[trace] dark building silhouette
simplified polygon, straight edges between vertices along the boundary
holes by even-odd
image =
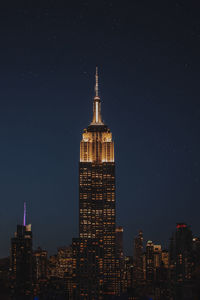
[[[141,231],[139,231],[138,235],[135,237],[134,242],[134,249],[133,253],[134,265],[134,278],[136,282],[140,282],[140,283],[144,281],[144,271],[143,254],[143,232]]]
[[[133,257],[131,256],[125,256],[124,262],[125,266],[124,267],[123,284],[123,293],[131,291],[134,286],[134,270]]]
[[[53,277],[57,277],[57,255],[51,255],[48,260],[48,277],[49,279]]]
[[[153,282],[154,278],[154,245],[152,241],[148,241],[146,245],[146,278],[147,282]]]
[[[170,241],[170,265],[174,266],[173,279],[177,282],[183,282],[191,279],[193,260],[193,236],[192,232],[190,228],[187,224],[183,223],[178,223],[176,227],[176,230],[172,236],[171,240]]]
[[[104,278],[103,269],[103,246],[102,242],[98,239],[84,239],[78,238],[73,240],[72,244],[73,254],[73,276],[76,280],[76,285],[73,289],[72,299],[103,299],[103,276]]]
[[[124,273],[125,269],[124,258],[123,241],[123,228],[122,226],[118,226],[117,228],[116,226],[116,273],[118,280],[118,286],[120,290],[120,293],[122,293],[124,289],[123,288]]]
[[[193,274],[195,267],[195,263],[193,237],[192,231],[188,225],[184,223],[177,223],[176,230],[173,234],[170,243],[170,250],[169,248],[170,256],[170,263],[171,279],[174,284],[174,290],[175,300],[195,299],[194,296],[195,289],[194,288]]]
[[[11,274],[11,288],[13,293],[18,296],[29,295],[32,293],[32,267],[33,263],[32,248],[32,236],[31,225],[26,225],[26,205],[24,205],[24,216],[23,225],[17,225],[17,231],[14,236],[11,240],[10,266]]]
[[[116,249],[117,257],[121,260],[123,260],[124,255],[123,246],[123,227],[119,226],[117,227],[116,228]]]
[[[9,287],[9,273],[10,261],[9,257],[5,257],[7,258],[1,258],[0,261],[0,299],[5,300],[10,299],[9,296],[10,292]]]
[[[109,297],[116,294],[118,289],[116,265],[116,239],[115,232],[116,228],[115,219],[116,214],[115,207],[115,172],[114,149],[114,144],[112,140],[112,134],[107,126],[103,123],[101,115],[101,103],[98,91],[98,75],[96,71],[96,80],[95,95],[93,103],[93,118],[91,124],[84,130],[80,147],[79,180],[79,236],[80,240],[76,242],[78,246],[73,245],[77,250],[77,261],[79,261],[83,252],[85,256],[91,257],[91,250],[98,255],[98,264],[97,269],[99,273],[103,272],[103,279],[96,272],[96,278],[100,278],[98,282],[100,288],[95,289],[100,291],[103,286],[103,294]],[[101,292],[93,298],[93,291],[89,288],[90,282],[90,274],[88,273],[88,279],[82,280],[81,268],[79,268],[76,275],[77,284],[80,289],[80,299],[101,299]],[[90,265],[90,258],[87,263],[89,272],[94,264]],[[80,246],[84,245],[84,251]],[[79,278],[82,283],[78,283]]]

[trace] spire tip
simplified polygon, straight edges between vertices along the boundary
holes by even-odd
[[[96,77],[95,75],[96,79],[95,92],[95,96],[98,97],[99,97],[99,89],[98,76],[98,68],[96,65]]]
[[[24,213],[23,222],[23,226],[26,226],[26,202],[24,202]]]

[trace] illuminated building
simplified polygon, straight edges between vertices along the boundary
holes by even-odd
[[[116,227],[115,222],[115,173],[114,150],[114,144],[112,140],[112,134],[107,126],[103,123],[101,115],[101,103],[98,91],[98,75],[96,70],[96,78],[95,95],[93,103],[93,116],[91,124],[83,132],[80,148],[79,179],[79,242],[77,241],[80,247],[81,243],[87,247],[93,247],[94,254],[97,250],[97,247],[102,247],[102,251],[103,291],[105,295],[112,295],[116,294],[116,242],[115,231]],[[86,290],[88,290],[87,283],[85,281]],[[96,244],[94,246],[92,240],[94,240]],[[102,285],[101,278],[99,285]],[[91,297],[89,295],[84,297]]]
[[[152,241],[148,241],[146,247],[146,280],[150,282],[156,281],[160,279],[160,269],[162,261],[162,250],[161,245],[154,245]]]
[[[120,285],[116,285],[117,291],[118,289],[120,294],[124,289],[123,290],[124,270],[124,259],[123,242],[123,227],[119,226],[117,227],[116,228],[116,274],[118,279],[116,283]]]
[[[159,281],[160,279],[160,271],[162,260],[162,250],[161,245],[155,245],[153,246],[154,258],[154,281]]]
[[[121,260],[123,260],[124,253],[123,252],[123,227],[119,226],[117,227],[116,228],[116,249],[117,257]]]
[[[57,268],[56,270],[57,262],[57,255],[53,255],[49,257],[48,264],[48,277],[49,279],[55,277],[57,277]]]
[[[139,231],[139,233],[136,238],[135,236],[134,243],[134,253],[133,257],[134,261],[134,273],[135,281],[138,282],[142,282],[144,279],[143,255],[143,235],[142,231]]]
[[[48,279],[47,278],[47,252],[46,250],[42,250],[39,246],[38,248],[33,254],[33,260],[34,274],[34,278],[36,282],[40,281]]]
[[[73,281],[73,293],[72,299],[103,299],[103,246],[99,239],[84,239],[78,238],[72,240],[73,258],[73,272],[72,276],[74,280]]]
[[[10,262],[11,276],[11,288],[15,295],[26,295],[31,294],[32,286],[32,236],[31,225],[26,225],[26,204],[24,204],[24,212],[23,225],[17,225],[17,231],[14,236],[11,240],[11,258]]]
[[[9,294],[10,296],[10,291],[9,286],[10,288],[9,276],[10,258],[8,257],[4,258],[1,258],[0,261],[0,299],[4,299],[6,300],[10,299]]]
[[[152,241],[148,241],[146,245],[146,279],[147,281],[151,281],[152,282],[154,278],[154,246]]]
[[[173,279],[178,282],[183,282],[191,279],[192,267],[193,263],[192,259],[193,253],[193,237],[192,232],[190,228],[187,224],[183,223],[178,223],[176,227],[176,230],[171,239],[170,244],[170,266],[174,266]]]
[[[168,269],[169,267],[169,254],[168,250],[162,250],[162,255],[161,253],[162,257],[162,262],[165,268]]]
[[[58,248],[57,258],[56,267],[56,271],[57,277],[62,278],[64,278],[66,274],[71,274],[72,272],[72,250],[71,246],[67,246],[69,247],[62,247]]]
[[[159,268],[161,264],[162,256],[162,252],[161,245],[155,245],[153,246],[154,256],[154,268]]]
[[[124,264],[125,263],[124,269],[123,292],[127,292],[125,291],[132,289],[134,285],[133,281],[134,275],[134,274],[133,257],[131,256],[125,256]]]

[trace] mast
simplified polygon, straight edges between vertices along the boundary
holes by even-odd
[[[91,124],[94,125],[103,125],[101,114],[101,103],[99,95],[99,82],[98,67],[96,67],[95,82],[95,94],[93,104],[93,119]]]
[[[24,211],[23,222],[23,226],[26,226],[26,202],[24,202]]]

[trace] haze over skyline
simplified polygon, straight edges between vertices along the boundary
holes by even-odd
[[[16,229],[16,224],[23,222],[23,202],[27,201],[27,223],[32,223],[34,247],[41,246],[53,254],[57,247],[70,244],[72,237],[78,236],[78,174],[79,146],[82,130],[92,121],[92,103],[94,94],[95,74],[95,66],[99,65],[99,87],[102,104],[102,118],[112,131],[115,144],[116,166],[116,183],[117,224],[124,227],[125,253],[132,254],[133,239],[139,229],[143,230],[145,239],[160,243],[165,247],[177,222],[187,222],[195,234],[199,234],[200,162],[199,158],[200,148],[199,134],[200,126],[200,108],[199,75],[200,57],[199,4],[189,4],[185,1],[171,1],[162,4],[146,1],[135,2],[125,1],[123,7],[114,1],[98,2],[81,2],[79,7],[73,4],[58,8],[53,0],[47,7],[33,8],[30,4],[25,8],[2,8],[0,22],[1,41],[0,72],[0,144],[0,197],[1,201],[0,220],[1,257],[9,255],[10,239]]]

